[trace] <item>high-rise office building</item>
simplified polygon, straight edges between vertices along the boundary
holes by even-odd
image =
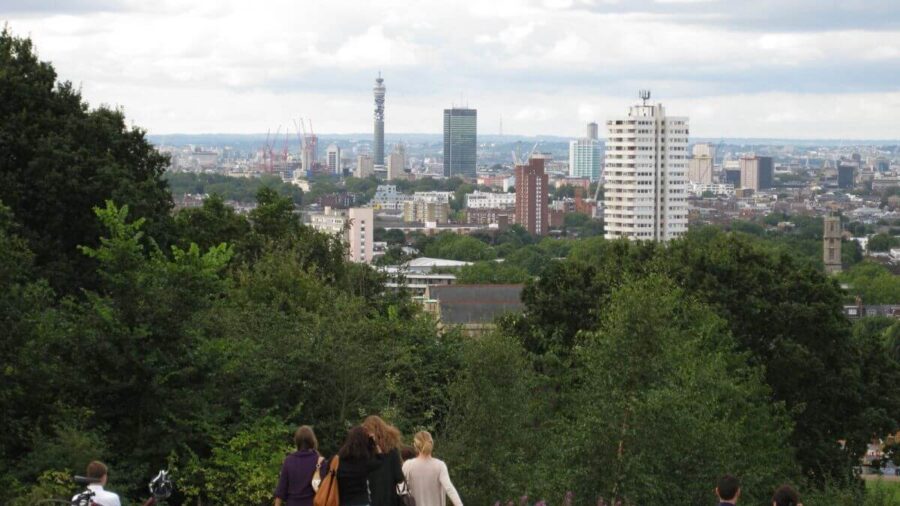
[[[549,228],[548,190],[548,176],[544,170],[544,159],[532,157],[527,164],[516,165],[515,170],[515,211],[516,223],[526,229],[531,235],[545,235]]]
[[[858,165],[856,162],[847,162],[843,161],[838,164],[838,187],[843,188],[852,188],[855,183],[855,176]]]
[[[663,105],[649,105],[650,92],[641,91],[643,103],[632,106],[627,116],[608,120],[607,129],[604,198],[605,235],[607,239],[628,238],[634,240],[646,240],[665,241],[682,236],[687,228],[686,177],[687,164],[688,118],[666,116]]]
[[[405,147],[401,144],[397,143],[388,158],[387,171],[386,180],[407,179],[407,175],[405,171],[406,161]]]
[[[373,91],[374,95],[375,108],[374,113],[374,151],[373,164],[379,166],[384,166],[384,113],[385,95],[386,89],[384,85],[384,81],[379,71]]]
[[[586,137],[576,140],[571,140],[569,146],[569,176],[577,178],[587,178],[594,182],[600,179],[602,162],[602,154],[600,141],[597,137],[597,123],[589,123],[587,127],[587,133]]]
[[[772,188],[773,182],[773,176],[774,170],[772,157],[755,156],[745,156],[740,159],[740,172],[741,176],[740,187],[743,189],[750,189],[756,191]]]
[[[474,179],[476,175],[477,129],[477,113],[476,109],[460,108],[444,109],[443,125],[444,134],[443,171],[445,177],[460,177]]]
[[[333,143],[328,146],[326,153],[326,158],[327,170],[329,174],[342,175],[341,155],[341,151],[340,147]]]

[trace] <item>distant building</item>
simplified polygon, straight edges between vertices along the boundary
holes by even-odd
[[[406,155],[404,146],[401,144],[397,144],[388,158],[386,180],[392,180],[407,179],[407,175],[405,171],[406,165]]]
[[[515,212],[514,208],[475,208],[466,210],[466,223],[470,225],[495,226],[498,230],[504,230],[509,226],[515,223]]]
[[[443,123],[444,131],[444,143],[443,156],[444,176],[449,178],[454,176],[472,179],[476,178],[477,132],[477,113],[476,109],[460,108],[444,109],[444,119]]]
[[[308,225],[319,231],[338,236],[348,245],[348,257],[350,261],[361,263],[371,263],[373,258],[374,226],[374,211],[370,208],[352,208],[348,210],[339,210],[326,207],[322,213],[314,213],[307,216]]]
[[[372,157],[368,155],[359,155],[357,158],[357,166],[354,175],[358,178],[366,178],[374,175],[374,161]]]
[[[570,141],[569,146],[569,176],[575,178],[587,178],[591,181],[595,181],[600,180],[603,155],[600,140],[596,137],[597,131],[597,123],[588,123],[587,136],[577,140]]]
[[[549,229],[548,194],[548,177],[544,170],[544,160],[540,158],[531,158],[526,165],[516,165],[515,169],[516,187],[515,197],[516,223],[526,229],[532,235],[545,235]]]
[[[465,335],[472,336],[479,336],[494,329],[496,319],[506,314],[521,313],[524,309],[524,305],[521,301],[521,295],[524,285],[519,284],[505,285],[466,285],[454,284],[447,286],[428,286],[423,301],[424,309],[436,317],[442,330],[451,327],[460,328]]]
[[[688,180],[692,183],[704,185],[708,184],[712,184],[713,166],[713,160],[710,156],[702,155],[696,155],[689,161]]]
[[[448,203],[444,202],[421,200],[408,201],[403,203],[403,220],[408,223],[413,222],[443,224],[449,221],[450,208]]]
[[[734,188],[740,188],[741,184],[741,169],[732,169],[730,168],[723,171],[724,179],[724,183],[730,185]]]
[[[740,172],[741,176],[740,187],[743,189],[750,189],[756,191],[773,188],[773,179],[774,167],[772,158],[765,156],[747,156],[740,159]]]
[[[341,151],[340,147],[333,143],[328,146],[326,153],[326,165],[328,173],[332,174],[341,175],[342,173],[341,158]]]
[[[466,195],[466,209],[497,209],[514,208],[516,204],[516,193],[502,193],[484,192],[476,190]]]
[[[606,162],[604,169],[605,180],[603,206],[607,239],[627,238],[634,240],[666,241],[683,236],[687,229],[687,150],[689,130],[687,117],[669,117],[661,104],[654,105],[648,104],[650,93],[645,91],[640,93],[644,103],[630,107],[628,116],[607,120]]]
[[[407,195],[397,191],[396,185],[378,185],[376,192],[370,204],[375,208],[387,210],[402,211],[404,202],[413,200],[415,198],[411,195]]]
[[[384,85],[384,80],[379,72],[373,91],[375,104],[374,119],[374,150],[373,165],[384,166],[385,162],[384,157],[384,123],[385,97],[386,89]]]
[[[855,183],[855,177],[858,163],[842,162],[838,164],[838,188],[852,188]]]
[[[708,157],[715,160],[715,148],[712,144],[708,143],[698,143],[693,145],[692,149],[692,153],[693,157]]]
[[[826,273],[831,274],[841,273],[842,269],[841,244],[842,231],[841,218],[838,216],[829,215],[824,217],[823,252],[823,259],[825,266]]]

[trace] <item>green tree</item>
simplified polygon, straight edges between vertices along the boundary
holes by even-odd
[[[900,301],[900,277],[893,274],[885,267],[875,262],[869,261],[863,261],[840,274],[839,279],[848,285],[848,294],[850,301],[859,296],[865,304],[892,304]]]
[[[491,247],[476,239],[465,235],[461,235],[450,232],[444,232],[437,235],[425,248],[424,252],[425,256],[431,257],[465,261],[489,260],[495,258],[496,254]]]
[[[168,237],[172,200],[162,175],[169,161],[146,140],[144,130],[127,127],[123,112],[105,107],[90,110],[77,89],[69,82],[59,82],[52,64],[39,61],[30,40],[15,37],[5,27],[0,34],[0,140],[0,200],[10,207],[22,227],[21,232],[35,255],[35,265],[56,288],[66,293],[78,293],[81,288],[96,286],[94,264],[75,248],[80,245],[96,246],[102,229],[91,209],[109,199],[128,205],[136,217],[146,219],[146,228],[164,243]]]
[[[874,234],[869,240],[867,244],[868,251],[879,252],[885,252],[900,245],[900,240],[891,235],[883,234]]]
[[[745,500],[762,502],[779,482],[797,476],[788,438],[792,427],[782,406],[769,403],[769,394],[759,370],[746,365],[729,334],[728,325],[709,308],[697,303],[664,278],[652,276],[615,289],[598,331],[582,335],[579,408],[563,442],[570,454],[569,482],[579,497],[619,497],[633,504],[703,504],[709,500],[710,486],[717,476],[727,471],[743,477]]]
[[[214,194],[203,201],[203,207],[184,209],[175,214],[175,222],[179,247],[188,248],[192,242],[204,250],[222,243],[235,244],[243,240],[250,230],[250,224],[246,218],[236,213],[233,208],[227,206],[218,194]]]
[[[534,380],[524,351],[516,339],[497,333],[478,340],[467,340],[464,345],[460,369],[450,388],[450,409],[443,441],[438,438],[436,447],[439,455],[446,460],[464,501],[473,504],[491,504],[495,501],[517,498],[534,486],[536,463],[533,459],[539,456],[540,450],[535,444],[541,440],[532,422],[535,400],[531,393]]]
[[[510,284],[523,283],[529,280],[531,277],[528,272],[517,266],[503,262],[499,263],[494,261],[480,261],[471,265],[460,268],[457,277],[457,283],[464,284]]]

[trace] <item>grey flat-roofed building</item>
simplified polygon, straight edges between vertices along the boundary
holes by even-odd
[[[460,177],[474,179],[476,175],[477,135],[477,113],[476,109],[460,108],[444,109],[443,123],[444,133],[443,172],[445,177]]]
[[[490,324],[498,317],[508,313],[519,313],[523,311],[524,305],[521,301],[521,295],[524,285],[520,284],[510,284],[508,285],[463,285],[429,286],[426,296],[437,303],[440,321],[445,325]]]

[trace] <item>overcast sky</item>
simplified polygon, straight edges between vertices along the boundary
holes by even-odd
[[[900,139],[900,0],[253,0],[0,0],[0,17],[15,34],[32,37],[42,59],[51,60],[61,77],[80,85],[89,103],[122,106],[131,122],[154,133],[254,133],[288,127],[298,117],[310,118],[317,133],[372,132],[372,82],[380,69],[387,87],[386,132],[441,133],[442,109],[455,103],[477,108],[479,133],[497,134],[502,120],[504,134],[582,135],[584,123],[622,115],[637,98],[638,89],[649,88],[670,114],[690,116],[693,136],[861,139]]]

